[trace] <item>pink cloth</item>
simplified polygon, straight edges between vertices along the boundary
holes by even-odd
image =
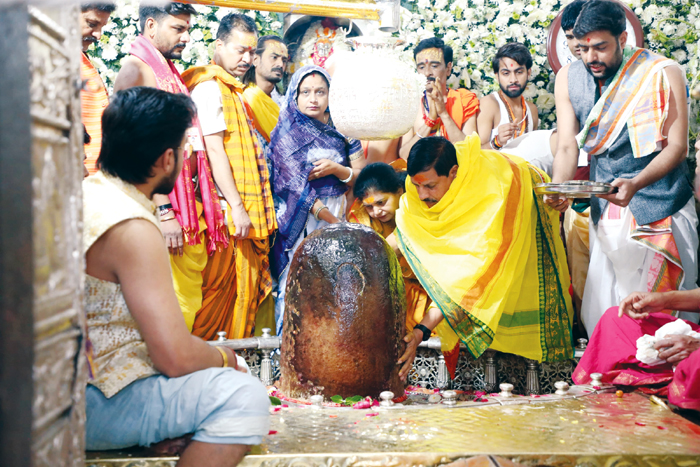
[[[195,151],[199,188],[207,230],[207,251],[211,256],[216,250],[220,251],[228,246],[228,233],[206,153],[205,151]],[[199,216],[197,212],[195,200],[196,196],[191,170],[188,161],[190,154],[185,154],[186,159],[173,191],[168,195],[178,220],[186,235],[187,242],[191,245],[200,243],[199,230]],[[174,64],[168,60],[143,36],[139,35],[131,46],[130,54],[140,59],[150,67],[154,73],[158,88],[172,93],[190,94]],[[202,133],[196,116],[192,125],[199,129],[200,139]]]
[[[590,373],[601,373],[603,382],[626,386],[637,386],[644,392],[668,396],[670,403],[682,408],[700,410],[700,350],[692,352],[690,356],[679,363],[674,373],[672,364],[668,363],[652,367],[644,364],[636,359],[636,340],[644,334],[653,335],[662,325],[678,319],[664,313],[654,313],[645,319],[638,321],[626,316],[618,317],[618,306],[607,310],[597,325],[583,356],[573,375],[573,381],[577,384],[590,384]],[[693,323],[687,322],[696,331],[700,331],[700,326]]]

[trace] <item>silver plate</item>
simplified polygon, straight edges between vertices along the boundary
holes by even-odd
[[[575,180],[562,183],[543,183],[535,185],[535,193],[539,195],[550,194],[554,194],[563,195],[569,198],[589,198],[593,195],[603,195],[612,194],[617,192],[617,188],[608,183]]]

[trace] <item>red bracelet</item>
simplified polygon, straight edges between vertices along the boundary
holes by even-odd
[[[430,117],[424,113],[423,114],[423,119],[427,127],[431,128],[431,129],[437,125],[437,120],[434,120],[430,119]]]

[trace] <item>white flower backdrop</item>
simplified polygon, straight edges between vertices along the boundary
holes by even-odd
[[[557,14],[569,1],[553,0],[403,0],[402,25],[401,35],[407,42],[406,55],[422,39],[434,36],[442,37],[454,50],[454,72],[449,81],[450,86],[462,86],[472,90],[480,96],[498,89],[489,63],[497,49],[508,41],[519,41],[528,46],[534,59],[531,81],[524,95],[535,102],[539,109],[542,128],[550,128],[555,122],[553,89],[554,77],[546,57],[546,44],[548,28]],[[698,39],[700,35],[700,7],[695,0],[624,0],[640,19],[644,30],[646,47],[676,60],[686,69],[689,84],[696,85],[700,66]],[[110,89],[122,58],[127,54],[130,46],[138,33],[138,2],[134,0],[117,0],[117,8],[98,43],[88,52]],[[211,56],[211,46],[221,17],[234,10],[196,5],[199,15],[193,18],[192,39],[177,66],[183,69],[189,66],[208,63]],[[243,11],[256,20],[262,34],[282,33],[282,14],[264,12]],[[691,141],[696,140],[700,119],[698,101],[691,101]]]

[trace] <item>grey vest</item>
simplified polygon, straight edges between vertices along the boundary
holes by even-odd
[[[685,160],[658,181],[638,191],[630,201],[629,206],[638,225],[645,225],[665,218],[679,211],[693,195],[687,164]],[[640,173],[656,156],[658,152],[639,158],[634,157],[627,129],[625,128],[607,151],[596,156],[591,156],[591,180],[610,183],[617,178],[631,179]],[[570,66],[568,74],[568,86],[569,96],[576,116],[582,128],[595,103],[597,87],[595,80],[587,71],[582,61],[578,60]],[[598,222],[607,202],[594,196],[591,200],[591,217],[594,223]]]

